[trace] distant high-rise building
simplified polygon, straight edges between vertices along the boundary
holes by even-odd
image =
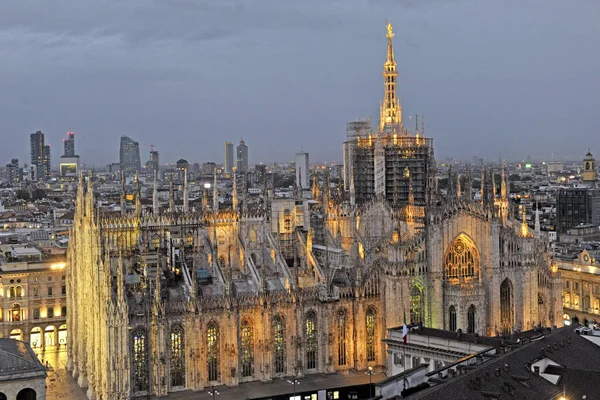
[[[147,173],[154,174],[155,172],[158,173],[159,163],[159,152],[155,150],[151,150],[149,160],[146,164]]]
[[[15,158],[11,160],[11,163],[6,165],[9,180],[13,185],[21,182],[22,178],[22,172],[20,168],[19,167],[19,160]]]
[[[305,152],[298,152],[295,157],[295,163],[296,183],[304,189],[311,189],[309,184],[310,180],[309,173],[309,154]]]
[[[224,147],[224,172],[230,174],[228,173],[232,173],[234,164],[233,147],[233,143],[229,142],[225,142]]]
[[[267,173],[267,166],[263,164],[256,164],[254,168],[255,172],[255,183],[262,183],[266,177]]]
[[[203,175],[212,175],[216,169],[216,167],[217,167],[215,162],[206,162],[202,164],[202,168],[201,170]]]
[[[558,234],[566,234],[569,229],[581,225],[587,225],[600,226],[600,189],[596,189],[595,174],[595,160],[592,154],[588,151],[583,161],[583,184],[577,187],[563,188],[558,191],[557,196],[557,216],[556,230]]]
[[[79,160],[79,156],[75,154],[75,139],[74,132],[67,132],[67,138],[63,139],[64,147],[64,154],[61,158],[59,168],[61,177],[75,177],[79,170],[80,164]]]
[[[137,172],[141,170],[141,165],[139,147],[139,142],[135,141],[126,135],[122,135],[120,143],[120,163],[121,171],[126,174],[131,174]]]
[[[37,132],[30,134],[31,164],[35,167],[31,170],[36,174],[31,179],[41,180],[49,179],[51,170],[50,157],[50,146],[45,144],[45,139],[43,131],[37,131]]]
[[[68,132],[67,134],[67,138],[63,140],[64,146],[64,156],[69,157],[75,156],[75,141],[74,132]]]
[[[248,147],[242,139],[237,147],[237,168],[238,172],[244,173],[248,172]]]

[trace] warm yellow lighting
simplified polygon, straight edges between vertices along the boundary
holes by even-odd
[[[50,266],[50,268],[54,270],[58,270],[66,268],[66,263],[55,263]]]

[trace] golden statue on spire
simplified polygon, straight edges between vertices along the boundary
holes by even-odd
[[[392,24],[388,21],[386,26],[387,30],[387,38],[393,38],[394,35],[393,32]]]

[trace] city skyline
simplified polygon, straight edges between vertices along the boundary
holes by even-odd
[[[498,159],[498,155],[541,158],[580,158],[595,137],[593,118],[600,105],[596,95],[600,84],[594,77],[600,63],[598,54],[591,52],[600,35],[592,20],[600,5],[581,1],[575,14],[562,3],[542,1],[481,4],[459,1],[403,2],[366,2],[354,0],[340,7],[314,2],[305,3],[298,11],[294,4],[262,2],[251,8],[234,2],[211,5],[159,6],[126,8],[98,3],[105,13],[65,5],[48,8],[38,4],[39,19],[25,6],[1,5],[0,44],[11,54],[1,68],[7,82],[2,110],[3,136],[19,134],[18,152],[4,148],[0,154],[7,163],[13,157],[26,159],[27,135],[40,129],[47,135],[47,142],[56,147],[67,130],[77,132],[81,159],[88,165],[116,162],[119,136],[126,133],[140,142],[142,161],[149,157],[144,144],[155,143],[163,160],[218,161],[223,139],[242,135],[253,150],[250,163],[292,160],[297,149],[304,148],[314,161],[342,161],[341,141],[347,121],[377,116],[376,101],[382,99],[383,89],[378,74],[383,64],[381,34],[386,18],[395,23],[398,70],[398,91],[406,117],[417,112],[425,116],[426,133],[436,137],[436,152],[440,160],[446,157]],[[230,74],[241,74],[236,85],[226,83]],[[38,57],[44,57],[44,70],[36,68]],[[195,24],[197,17],[207,18],[207,24]],[[130,24],[136,9],[143,15]],[[53,166],[61,152],[53,151]],[[464,18],[458,28],[455,22],[458,17]],[[572,139],[563,144],[566,133]]]

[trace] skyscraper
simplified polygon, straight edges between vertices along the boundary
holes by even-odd
[[[305,152],[300,152],[296,154],[295,159],[296,184],[300,186],[304,189],[310,189],[309,182],[309,154]]]
[[[63,140],[64,146],[64,156],[66,157],[70,157],[75,156],[75,143],[74,132],[68,132],[67,134],[67,138]]]
[[[233,143],[229,142],[225,142],[224,147],[224,167],[225,173],[232,173],[234,164],[233,151]]]
[[[31,163],[34,167],[33,169],[35,176],[31,177],[37,180],[44,180],[49,178],[51,170],[50,157],[50,146],[45,144],[45,139],[43,131],[38,131],[30,135],[30,141]]]
[[[248,148],[244,141],[242,139],[237,147],[237,171],[242,173],[246,173],[248,170]]]
[[[15,158],[11,160],[11,163],[6,165],[7,170],[9,179],[11,184],[16,184],[22,181],[22,172],[20,168],[19,167],[19,160]]]
[[[74,132],[67,132],[67,138],[63,139],[64,147],[64,154],[61,158],[59,168],[61,177],[75,177],[79,170],[80,165],[79,160],[79,156],[75,154],[75,141]]]
[[[141,165],[139,147],[139,142],[135,141],[126,135],[122,135],[120,143],[120,167],[122,172],[126,174],[132,174],[141,170]]]

